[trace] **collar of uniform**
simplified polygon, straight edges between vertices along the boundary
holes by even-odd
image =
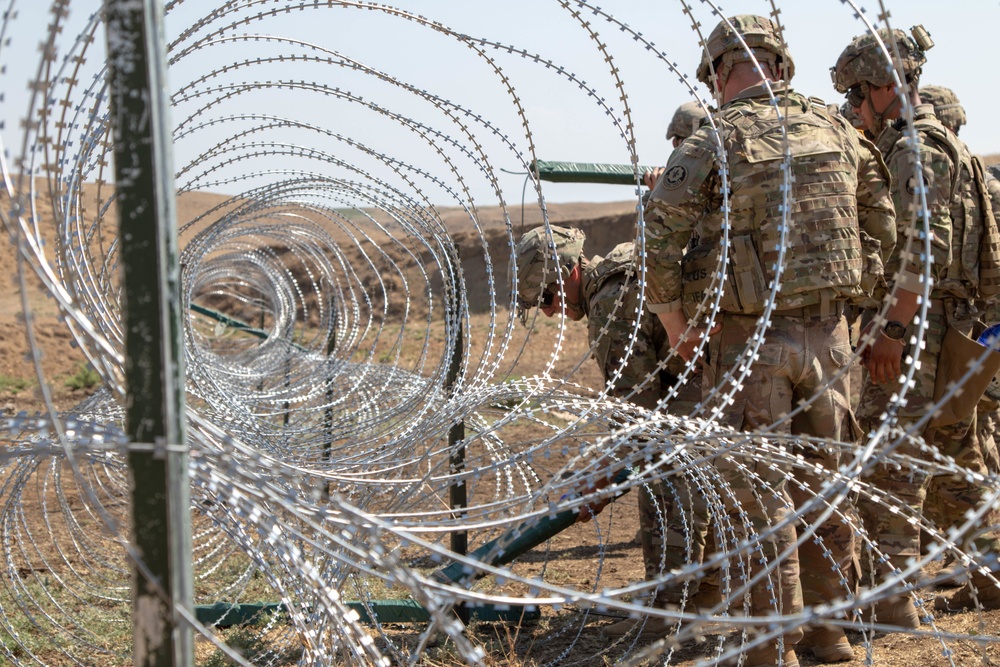
[[[762,82],[744,89],[735,95],[729,101],[730,103],[738,100],[762,97],[769,97],[768,89],[764,82]],[[769,81],[771,91],[776,95],[788,91],[788,84],[783,81]]]
[[[589,259],[582,255],[580,256],[580,277],[581,281],[580,288],[580,307],[589,319],[590,313],[590,299],[593,295],[592,287],[595,282],[595,276],[597,264],[601,262],[603,258],[599,254]]]
[[[913,111],[915,120],[918,120],[930,118],[937,118],[934,112],[934,106],[928,103],[920,103],[922,104],[915,105]],[[906,126],[906,120],[903,116],[894,120],[891,125],[896,130],[902,132]]]

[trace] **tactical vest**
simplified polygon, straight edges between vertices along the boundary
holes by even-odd
[[[583,289],[584,300],[589,304],[590,300],[595,296],[609,279],[618,275],[625,275],[631,268],[636,275],[634,260],[634,245],[631,241],[616,245],[604,258],[597,256],[591,260],[585,270],[586,282]]]
[[[960,253],[960,266],[949,267],[949,277],[958,278],[972,286],[977,297],[987,299],[1000,295],[1000,234],[992,207],[982,163],[978,157],[971,155],[964,143],[932,116],[918,116],[914,123],[916,130],[931,139],[934,145],[948,155],[953,164],[950,206],[953,230],[961,230],[960,246],[956,247],[957,238],[953,239],[954,252]]]
[[[762,313],[780,258],[783,268],[775,308],[783,310],[861,296],[862,249],[857,214],[858,165],[860,159],[856,131],[839,118],[831,116],[822,104],[790,92],[787,105],[779,98],[778,106],[788,121],[779,118],[777,110],[764,100],[737,101],[722,110],[722,125],[730,171],[730,244],[726,280],[721,303],[722,311],[749,314]],[[717,270],[721,248],[717,227],[701,239],[701,245],[687,254],[682,265],[685,307],[690,317]],[[784,220],[789,222],[784,239],[784,256],[779,255]],[[786,204],[783,189],[787,182],[790,206],[787,217],[783,215]]]

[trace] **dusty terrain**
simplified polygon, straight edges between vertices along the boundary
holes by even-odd
[[[73,344],[73,337],[33,275],[17,278],[16,252],[7,244],[0,247],[0,260],[16,285],[26,285],[24,298],[16,287],[0,293],[0,404],[6,414],[44,410],[38,378],[46,385],[57,410],[69,409],[94,389],[80,386],[86,358]],[[574,527],[555,537],[546,547],[521,559],[528,571],[545,564],[548,579],[587,589],[593,582],[580,579],[580,573],[592,573],[594,558],[604,556],[603,574],[608,584],[639,580],[642,576],[641,556],[633,537],[637,528],[634,494],[629,494],[604,513],[601,524],[603,551],[598,548],[594,524]],[[544,634],[553,621],[573,623],[574,610],[544,611],[548,619],[544,624],[516,629],[476,628],[480,641],[488,642],[496,665],[540,665],[557,656],[564,645]],[[581,227],[588,233],[587,254],[602,254],[619,242],[633,238],[634,201],[614,204],[559,204],[548,207],[551,222]],[[502,286],[505,279],[510,246],[499,210],[480,210],[480,221],[485,231],[482,236],[472,230],[465,212],[445,210],[441,218],[457,242],[467,275],[483,276],[485,257],[481,239],[485,238]],[[934,639],[900,635],[878,636],[871,645],[874,663],[894,667],[948,665],[940,643]],[[943,616],[936,620],[940,630],[983,636],[1000,636],[1000,612]],[[528,376],[539,372],[552,357],[553,345],[538,344],[520,347],[524,334],[518,328],[511,345],[521,356],[505,371],[512,375]],[[567,340],[551,372],[556,376],[565,375],[577,366],[586,353],[586,330],[583,324],[571,324]],[[1000,649],[966,640],[951,642],[954,665],[993,664],[1000,659]],[[478,280],[467,283],[472,314],[470,335],[476,340],[490,324],[486,282]],[[604,665],[604,658],[587,659],[607,646],[595,629],[610,620],[591,617],[574,653],[578,661],[573,664]],[[198,193],[180,199],[179,220],[191,220],[221,199],[213,195]],[[593,361],[586,361],[571,378],[582,385],[599,386],[600,377]],[[707,654],[707,645],[685,647],[671,663],[686,665]],[[540,322],[535,341],[557,336],[555,322]],[[863,664],[866,656],[858,634],[852,635],[856,645],[856,660],[852,664]],[[444,654],[427,657],[429,665],[450,664]],[[541,221],[533,209],[523,227],[528,229]],[[521,231],[520,212],[511,212],[516,237]],[[25,328],[22,298],[26,300],[31,327]],[[507,302],[506,286],[497,289],[501,305]],[[799,655],[803,665],[817,664],[809,654]],[[43,203],[40,209],[43,220],[52,213]],[[1000,160],[1000,155],[988,156],[988,164]],[[440,347],[442,340],[434,337],[429,344]],[[492,632],[500,632],[497,640],[488,639]]]

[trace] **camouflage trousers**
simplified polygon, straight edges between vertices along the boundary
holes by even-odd
[[[701,377],[695,374],[685,383],[677,382],[684,370],[684,362],[676,354],[663,369],[659,361],[670,356],[669,340],[658,318],[644,311],[637,328],[629,315],[637,312],[637,290],[625,290],[625,300],[616,307],[616,301],[626,284],[623,278],[613,277],[591,298],[588,322],[590,340],[595,358],[611,396],[624,399],[652,411],[663,398],[667,411],[678,416],[690,415],[701,398]],[[694,533],[695,542],[704,545],[707,528],[707,506],[686,484],[667,491],[667,485],[659,480],[639,487],[639,524],[646,578],[652,580],[662,574],[665,561],[664,551],[684,546],[684,530]],[[679,586],[658,591],[654,603],[680,602],[683,591]],[[684,508],[691,507],[691,497],[702,508],[692,513]]]
[[[778,315],[773,317],[750,373],[733,397],[732,404],[722,410],[722,421],[733,428],[749,432],[765,429],[773,433],[805,436],[795,450],[812,468],[795,471],[787,488],[788,497],[798,506],[811,501],[813,509],[804,516],[804,523],[814,528],[813,536],[798,546],[802,600],[810,606],[844,597],[853,592],[857,577],[854,531],[850,520],[854,508],[839,507],[825,520],[819,521],[827,506],[815,500],[825,476],[821,470],[838,470],[840,462],[840,448],[834,443],[852,440],[855,436],[853,415],[851,411],[849,365],[852,353],[846,319],[841,316],[820,317],[816,316],[792,317]],[[756,328],[757,317],[725,315],[721,332],[713,337],[705,380],[706,391],[716,386],[724,396],[732,388],[724,374],[736,371]],[[809,402],[808,408],[777,424],[803,402]],[[782,470],[771,474],[787,474]]]
[[[796,471],[794,488],[785,488],[791,473],[759,454],[756,448],[767,437],[762,430],[777,434],[804,434],[837,441],[852,440],[848,365],[851,353],[846,322],[842,317],[817,318],[776,316],[749,374],[734,392],[726,376],[742,365],[747,344],[756,329],[757,317],[726,314],[721,319],[721,331],[712,337],[703,379],[703,397],[718,409],[714,416],[725,425],[748,435],[737,447],[714,460],[714,473],[705,470],[704,478],[716,474],[729,485],[719,499],[727,517],[724,527],[722,517],[708,517],[704,496],[684,492],[684,484],[674,485],[682,490],[673,498],[688,519],[663,538],[666,544],[683,539],[684,549],[667,549],[664,555],[668,571],[702,559],[709,544],[695,533],[703,516],[721,528],[715,532],[716,548],[723,550],[754,533],[768,535],[750,559],[740,559],[739,566],[749,568],[742,574],[752,576],[767,568],[771,574],[750,589],[753,614],[796,613],[803,608],[804,587],[811,605],[852,593],[857,571],[854,553],[854,533],[849,521],[835,514],[818,526],[814,538],[795,550],[796,527],[787,521],[793,506],[792,491],[802,502],[813,497],[811,491],[818,490],[822,474],[801,475]],[[816,440],[803,445],[801,455],[816,466],[837,468],[840,450]],[[811,400],[809,409],[776,425],[804,400]],[[799,554],[809,557],[805,578],[800,580]],[[808,516],[815,517],[825,509],[821,504]]]
[[[672,414],[686,415],[691,413],[701,396],[700,378],[693,375],[685,384],[677,384],[684,368],[684,362],[675,354],[662,369],[659,365],[661,360],[667,360],[670,355],[669,339],[658,317],[643,309],[637,328],[634,319],[638,306],[638,290],[629,288],[623,277],[611,277],[590,300],[588,322],[589,341],[593,348],[593,354],[611,396],[627,399],[634,404],[653,410],[661,399],[666,399],[666,410]],[[616,303],[623,292],[625,297],[616,307]],[[678,391],[670,392],[676,384]]]
[[[920,556],[920,526],[909,519],[906,512],[889,512],[884,505],[863,496],[859,501],[859,508],[870,536],[888,559],[888,567],[902,567],[909,558]],[[913,386],[906,394],[906,404],[897,412],[897,425],[904,429],[918,421],[934,401],[934,387],[938,360],[948,323],[945,315],[928,315],[928,326],[922,349],[916,350],[909,343],[903,353],[903,360],[916,352],[920,364],[914,376]],[[956,424],[925,430],[917,436],[936,449],[941,456],[953,458],[956,464],[972,472],[987,475],[989,471],[980,438],[976,411]],[[896,465],[876,465],[865,481],[879,490],[896,496],[892,502],[919,517],[923,515],[932,478],[920,469],[899,470]],[[952,517],[944,521],[950,522],[981,506],[988,500],[989,488],[959,475],[943,475],[933,478],[935,505],[940,516]],[[866,372],[857,417],[868,434],[878,427],[895,393],[899,391],[899,384],[879,385],[872,383]],[[993,553],[1000,551],[1000,536],[995,530],[975,532],[970,544],[959,545],[966,549],[974,546],[982,552]],[[908,437],[894,451],[898,454],[928,460],[932,457]],[[993,509],[982,520],[981,525],[998,525],[1000,512]],[[952,321],[952,325],[968,333],[972,327],[972,321]],[[916,333],[914,326],[907,330],[907,340]]]
[[[1000,402],[984,396],[977,406],[976,414],[977,434],[979,445],[982,451],[986,468],[992,476],[1000,474],[1000,453],[997,446],[997,429],[1000,424]],[[937,488],[941,485],[948,486],[950,476],[940,475],[931,478],[925,501],[924,512],[927,519],[934,522],[940,531],[960,524],[964,515],[953,505],[944,501],[946,496]]]

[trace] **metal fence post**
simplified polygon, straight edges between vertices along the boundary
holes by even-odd
[[[454,301],[457,314],[457,328],[455,334],[455,344],[447,373],[445,387],[449,397],[455,397],[457,390],[457,384],[462,365],[464,348],[464,337],[461,307],[463,300],[463,290],[461,282],[456,274]],[[466,470],[465,424],[464,420],[457,420],[449,430],[449,473],[456,476],[462,475]],[[455,480],[449,490],[449,499],[453,517],[462,518],[468,506],[467,487],[464,479]],[[455,554],[466,555],[468,550],[468,533],[464,528],[451,531],[450,540],[450,548]],[[471,618],[471,611],[464,603],[456,606],[456,615],[467,626]]]
[[[193,664],[193,630],[174,612],[175,606],[192,609],[190,493],[184,422],[184,377],[181,329],[181,290],[177,246],[175,198],[172,161],[162,8],[156,0],[104,0],[108,62],[108,72],[123,283],[123,317],[125,336],[126,430],[133,443],[153,443],[152,450],[129,453],[133,545],[138,561],[132,565],[133,664],[143,667],[179,667]]]

